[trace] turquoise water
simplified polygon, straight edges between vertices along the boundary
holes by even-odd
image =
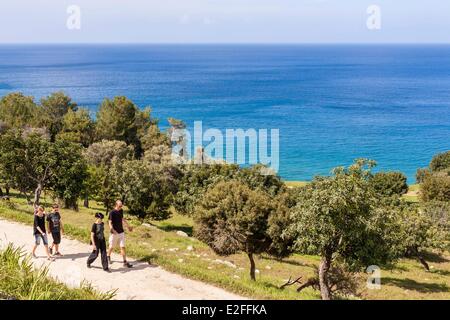
[[[150,105],[164,127],[169,116],[182,119],[191,127],[196,120],[202,120],[205,128],[276,128],[280,130],[280,175],[288,180],[309,180],[316,174],[327,174],[335,166],[349,164],[356,157],[368,157],[378,161],[380,169],[404,171],[413,183],[416,169],[427,165],[430,159],[435,153],[450,149],[450,46],[377,46],[325,45],[317,46],[211,45],[55,46],[45,45],[35,46],[24,45],[20,46],[0,46],[0,96],[15,91],[21,91],[38,99],[56,90],[64,90],[80,105],[86,106],[95,111],[103,98],[118,95],[126,95],[142,107]]]

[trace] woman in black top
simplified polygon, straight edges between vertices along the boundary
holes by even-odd
[[[34,258],[38,258],[37,257],[35,253],[36,250],[38,245],[40,245],[41,240],[43,241],[43,245],[44,245],[48,261],[53,261],[53,259],[50,255],[48,247],[48,239],[46,234],[45,219],[46,219],[44,209],[43,207],[39,206],[40,207],[35,207],[34,219],[33,230],[33,234],[35,238],[35,243],[32,250],[32,255]]]

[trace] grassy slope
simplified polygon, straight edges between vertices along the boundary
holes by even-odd
[[[221,287],[233,292],[254,298],[277,299],[314,299],[319,298],[319,293],[309,288],[298,294],[293,286],[283,290],[277,288],[291,276],[296,277],[302,275],[304,279],[314,274],[315,268],[319,260],[317,256],[305,256],[297,255],[280,262],[264,256],[258,257],[256,261],[257,269],[261,271],[257,276],[257,282],[250,281],[248,274],[248,260],[243,254],[237,254],[224,258],[216,255],[205,245],[195,239],[178,236],[174,231],[181,230],[192,234],[193,223],[190,218],[174,215],[171,219],[160,222],[154,222],[149,226],[145,226],[133,218],[129,217],[135,228],[134,232],[128,234],[127,247],[129,254],[136,258],[146,260],[159,265],[168,270]],[[382,270],[382,288],[378,290],[363,290],[363,297],[369,299],[450,299],[450,256],[443,256],[431,255],[431,265],[435,267],[432,272],[425,272],[419,263],[414,260],[404,259],[392,270]],[[66,227],[66,233],[73,238],[87,242],[93,213],[104,209],[93,202],[90,209],[83,208],[78,212],[67,210],[62,210],[62,214]],[[32,222],[30,207],[26,205],[23,199],[18,199],[16,209],[0,208],[0,217],[22,222],[28,224]],[[215,259],[226,260],[235,264],[238,268],[233,268],[216,262]],[[365,283],[366,276],[361,273],[361,285]],[[189,245],[193,247],[193,251],[188,250]]]
[[[64,284],[59,282],[48,276],[48,269],[44,268],[37,270],[33,267],[30,257],[25,256],[25,253],[20,249],[10,245],[0,251],[0,299],[5,298],[11,298],[21,300],[110,300],[114,295],[113,291],[105,294],[95,291],[89,284],[85,283],[78,288],[70,288]]]

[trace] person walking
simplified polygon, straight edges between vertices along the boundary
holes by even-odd
[[[53,242],[49,249],[50,254],[53,254],[53,248],[55,251],[54,256],[62,256],[59,250],[59,246],[61,242],[61,236],[64,232],[63,224],[62,221],[61,216],[59,212],[59,207],[56,203],[52,207],[52,212],[47,215],[48,230],[48,234],[52,235]]]
[[[112,264],[111,254],[115,246],[119,243],[121,255],[123,259],[123,263],[124,267],[130,268],[133,266],[127,262],[125,244],[125,234],[123,226],[124,224],[131,233],[133,229],[123,217],[123,204],[121,200],[117,200],[115,204],[115,208],[109,213],[108,217],[111,234],[109,239],[108,260],[109,264]]]
[[[39,207],[35,207],[34,217],[33,230],[33,234],[35,239],[35,243],[32,250],[32,257],[37,258],[35,253],[37,248],[40,244],[41,240],[42,240],[46,252],[47,258],[50,262],[55,260],[50,256],[48,245],[48,240],[46,232],[45,219],[46,219],[45,214],[44,208],[41,206],[37,206]]]
[[[91,243],[93,248],[92,252],[88,258],[87,263],[87,267],[91,269],[91,264],[96,260],[99,254],[101,254],[101,260],[102,266],[104,271],[110,272],[108,264],[107,254],[106,247],[106,242],[104,234],[104,225],[103,221],[104,215],[101,213],[95,213],[95,221],[91,229]]]

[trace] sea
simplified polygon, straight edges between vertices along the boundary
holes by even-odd
[[[201,121],[204,128],[229,129],[279,129],[279,173],[285,180],[310,180],[316,175],[328,175],[333,167],[351,164],[355,158],[368,158],[378,161],[377,170],[402,171],[407,175],[409,183],[414,183],[417,168],[426,167],[434,154],[450,150],[450,45],[246,45],[242,44],[206,45],[135,44],[81,45],[0,45],[0,97],[15,91],[34,96],[37,101],[55,91],[65,91],[78,105],[88,107],[94,116],[103,99],[125,95],[142,108],[149,106],[163,128],[167,128],[169,117],[183,120],[192,129],[195,121]]]

